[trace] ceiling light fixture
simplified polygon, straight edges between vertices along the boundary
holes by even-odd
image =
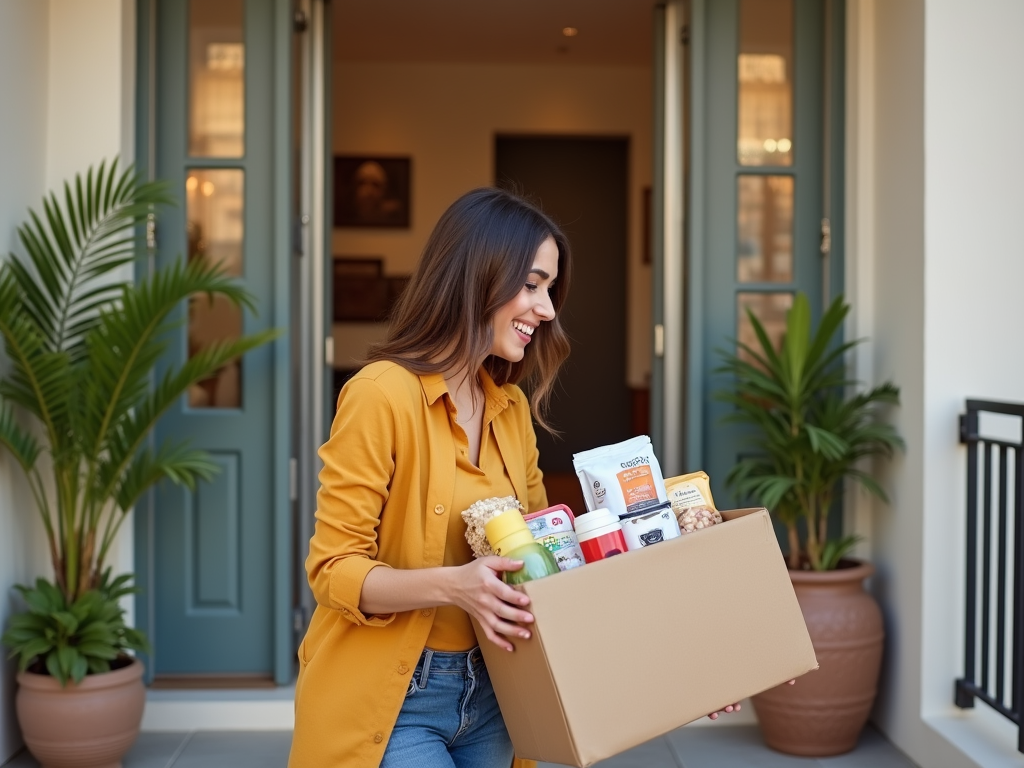
[[[578,29],[574,27],[568,26],[563,28],[562,32],[563,36],[568,37],[574,37],[578,35]]]

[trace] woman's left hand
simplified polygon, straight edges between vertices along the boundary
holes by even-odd
[[[721,712],[730,713],[741,711],[741,705],[738,703],[726,706],[722,711],[710,713],[707,717],[710,719],[717,720]],[[787,682],[787,685],[794,685],[797,680],[794,679]]]
[[[725,707],[722,712],[729,713],[741,711],[741,704],[735,703]],[[721,712],[713,712],[707,716],[709,719],[716,720],[720,716]]]

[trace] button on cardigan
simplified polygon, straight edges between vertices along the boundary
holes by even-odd
[[[456,467],[455,447],[446,402],[447,385],[440,374],[418,376],[391,362],[375,362],[362,369],[343,388],[329,439],[319,452],[324,466],[320,476],[315,528],[305,566],[317,606],[299,650],[299,673],[295,691],[296,718],[289,768],[324,768],[379,765],[414,669],[430,631],[435,613],[426,609],[383,615],[364,615],[358,606],[365,575],[375,566],[408,569],[442,566],[450,514],[461,514],[452,508]],[[520,388],[508,383],[499,389],[509,402],[493,422],[494,436],[516,495],[526,510],[535,511],[548,506],[528,402]]]

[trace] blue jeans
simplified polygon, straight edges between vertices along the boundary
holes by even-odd
[[[424,651],[417,666],[379,768],[511,768],[513,748],[478,647],[468,652],[454,653]]]

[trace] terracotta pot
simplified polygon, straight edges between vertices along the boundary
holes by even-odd
[[[819,669],[800,678],[794,686],[782,685],[752,698],[764,739],[769,747],[788,754],[807,756],[826,756],[844,753],[854,749],[874,702],[880,670],[884,635],[881,612],[874,598],[863,589],[863,580],[875,571],[870,564],[857,561],[843,561],[846,566],[830,572],[789,571],[819,663]]]
[[[143,664],[135,659],[127,666],[107,673],[88,675],[77,685],[70,683],[64,689],[52,676],[28,672],[17,675],[19,685],[16,697],[17,715],[26,746],[44,768],[121,768],[121,759],[134,742],[138,734],[145,703],[145,690],[142,682]]]

